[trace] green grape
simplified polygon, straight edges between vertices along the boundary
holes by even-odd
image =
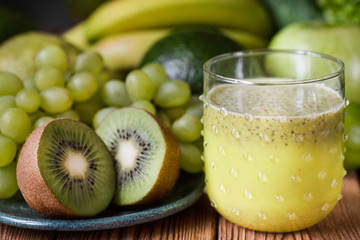
[[[38,119],[41,117],[46,116],[46,113],[39,109],[39,110],[36,111],[32,113],[28,113],[29,116],[32,123],[33,123]]]
[[[202,152],[193,144],[191,143],[179,142],[181,155],[180,156],[180,168],[190,173],[198,173],[202,171],[203,167],[203,162],[201,159]]]
[[[95,130],[100,124],[110,113],[119,108],[113,107],[106,107],[101,109],[97,112],[96,113],[93,118],[92,125]]]
[[[0,116],[1,116],[3,112],[7,109],[12,107],[16,107],[15,98],[15,96],[10,95],[6,95],[4,96],[0,96]]]
[[[189,101],[186,106],[185,110],[185,114],[192,115],[200,119],[203,115],[203,103],[199,100],[199,96],[191,96],[190,100]]]
[[[14,160],[13,162],[3,167],[0,167],[0,197],[1,199],[5,199],[9,198],[15,194],[19,189],[17,184],[16,173],[16,163]]]
[[[12,73],[8,72],[0,72],[0,96],[7,95],[13,95],[15,96],[19,90],[20,91],[23,87],[24,89],[24,85],[20,78],[16,75]]]
[[[46,112],[51,114],[52,113],[60,113],[65,111],[71,107],[73,102],[73,100],[70,91],[64,88],[60,87],[52,87],[40,92],[41,100],[41,108]]]
[[[178,107],[162,108],[158,111],[163,112],[167,115],[167,116],[171,122],[172,122],[184,115],[185,111],[184,106],[180,106]]]
[[[103,84],[110,80],[114,78],[114,74],[108,70],[107,69],[103,69],[100,73],[97,74],[97,78],[98,80],[99,86],[103,86]]]
[[[31,88],[27,89],[23,89],[18,92],[16,96],[15,100],[17,107],[21,108],[27,112],[27,113],[31,113],[36,111],[39,109],[40,105],[40,96],[38,92],[34,89],[29,89]]]
[[[17,146],[15,142],[12,140],[4,136],[1,136],[0,134],[0,167],[6,166],[7,165],[11,163],[15,158],[17,150]]]
[[[152,82],[155,89],[157,89],[161,83],[165,82],[167,79],[167,75],[164,68],[163,68],[161,64],[154,62],[150,62],[152,63],[148,63],[141,68],[141,70],[145,72],[150,78]]]
[[[156,108],[150,101],[144,100],[138,100],[134,102],[130,105],[132,106],[140,108],[145,110],[152,114],[152,115],[156,115]]]
[[[157,106],[164,107],[171,107],[180,106],[186,104],[190,98],[191,94],[191,91],[189,86],[185,81],[177,80],[170,80],[161,84],[155,93],[154,97],[154,101]]]
[[[54,117],[58,119],[61,118],[70,119],[78,121],[80,121],[80,117],[78,113],[74,110],[72,109],[70,109],[66,111],[55,115]]]
[[[96,52],[91,50],[87,50],[77,55],[74,65],[74,71],[77,72],[81,72],[83,71],[90,72],[95,75],[97,75],[103,68],[103,59],[100,54]]]
[[[132,71],[126,76],[125,83],[128,94],[133,101],[140,100],[148,100],[150,101],[153,97],[154,91],[154,87],[149,77],[144,71],[140,70],[137,69]]]
[[[103,85],[102,90],[102,97],[107,106],[121,107],[131,105],[131,100],[127,92],[125,84],[123,81],[112,79],[114,80],[110,80]]]
[[[97,99],[96,94],[94,97],[86,101],[82,102],[75,102],[74,105],[73,109],[78,113],[80,117],[80,121],[81,121],[89,125],[89,126],[93,124],[92,123],[94,116],[103,106],[103,104]]]
[[[202,136],[193,142],[191,143],[193,144],[199,149],[201,150],[199,151],[203,151],[204,147],[204,139]]]
[[[183,115],[183,116],[173,122],[171,129],[177,139],[181,141],[188,142],[192,142],[198,139],[201,135],[202,125],[200,121],[198,118],[191,115]]]
[[[91,73],[87,72],[81,72],[74,74],[70,79],[67,84],[67,87],[71,93],[73,97],[74,101],[85,101],[89,99],[94,95],[98,88],[98,84],[97,80]]]
[[[18,144],[20,144],[24,142],[31,131],[31,122],[30,118],[25,111],[19,108],[7,108],[9,109],[5,110],[1,116],[0,123],[0,129],[2,134],[7,137],[13,140]]]
[[[171,127],[171,122],[169,118],[166,114],[165,112],[161,111],[157,111],[156,116],[160,121],[166,125],[166,126]]]
[[[37,70],[34,76],[34,83],[36,87],[39,91],[42,91],[51,87],[63,87],[65,84],[65,79],[64,75],[59,69],[52,67],[44,67]]]
[[[33,76],[28,76],[30,77],[26,77],[21,79],[23,83],[24,87],[24,88],[29,89],[36,89],[34,78]]]
[[[64,72],[67,70],[68,66],[66,52],[60,47],[56,45],[48,45],[44,47],[37,53],[35,60],[35,64],[38,69],[45,67],[53,67],[58,69],[62,72]]]
[[[33,127],[33,129],[35,129],[49,122],[50,121],[54,120],[54,118],[50,116],[43,116],[39,118],[34,122]]]

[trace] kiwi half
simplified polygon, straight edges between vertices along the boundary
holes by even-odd
[[[96,130],[97,134],[103,139],[115,161],[115,166],[117,174],[117,188],[115,193],[114,202],[119,206],[130,205],[149,204],[162,198],[169,193],[175,184],[180,172],[180,151],[179,144],[167,126],[163,125],[159,120],[152,115],[144,110],[132,107],[126,107],[114,111],[102,122]]]
[[[47,217],[59,217],[92,216],[102,211],[111,203],[115,190],[115,170],[112,158],[104,143],[94,131],[83,123],[72,120],[64,119],[56,119],[34,130],[27,139],[21,150],[18,161],[17,168],[17,179],[20,190],[26,201],[30,207],[39,213]]]

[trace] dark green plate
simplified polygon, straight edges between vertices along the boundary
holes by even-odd
[[[79,219],[48,219],[43,217],[35,212],[30,208],[19,194],[10,199],[4,200],[0,200],[0,223],[25,228],[43,230],[72,231],[80,231],[101,230],[132,226],[138,224],[149,222],[166,217],[183,210],[196,202],[200,198],[203,193],[204,185],[204,174],[190,174],[185,172],[181,172],[180,176],[174,188],[170,194],[161,201],[155,204],[145,207],[131,207],[123,208],[112,206],[100,214],[93,218]]]

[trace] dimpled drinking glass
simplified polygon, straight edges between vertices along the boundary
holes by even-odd
[[[269,232],[286,232],[304,229],[317,223],[327,216],[341,198],[342,180],[346,172],[343,166],[344,156],[344,110],[346,103],[344,95],[344,65],[339,59],[318,53],[301,51],[259,50],[224,54],[209,60],[204,66],[204,92],[201,98],[204,103],[204,153],[206,184],[207,193],[212,206],[229,221],[250,229]]]

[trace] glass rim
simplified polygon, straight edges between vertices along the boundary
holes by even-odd
[[[208,75],[221,81],[231,83],[239,83],[251,85],[288,85],[295,84],[312,83],[326,80],[334,78],[339,76],[344,73],[345,66],[342,60],[336,57],[326,54],[318,52],[312,51],[293,49],[294,50],[284,49],[256,49],[254,50],[245,50],[233,52],[230,52],[218,55],[206,61],[203,65],[203,71]],[[326,75],[312,78],[296,79],[292,79],[288,81],[279,83],[279,82],[264,81],[258,82],[252,81],[255,79],[247,80],[246,78],[242,79],[227,77],[221,75],[213,72],[209,70],[210,65],[220,60],[233,58],[243,56],[256,56],[270,54],[275,54],[275,53],[307,56],[326,59],[330,60],[335,63],[339,64],[339,69],[333,73]]]

